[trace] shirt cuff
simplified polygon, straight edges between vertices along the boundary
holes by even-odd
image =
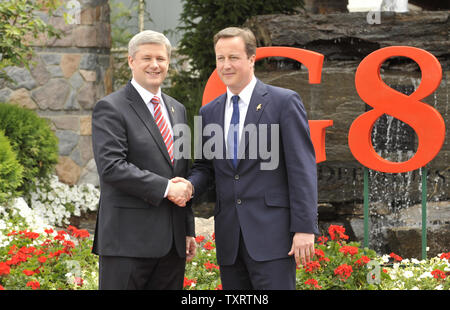
[[[167,186],[164,194],[164,198],[167,198],[169,188],[170,180],[168,180]]]

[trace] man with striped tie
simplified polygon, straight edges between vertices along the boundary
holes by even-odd
[[[181,182],[176,183],[171,181],[174,177],[183,177],[187,175],[189,167],[187,158],[179,158],[174,149],[174,126],[186,123],[186,111],[183,105],[171,97],[161,92],[161,86],[168,72],[171,48],[170,42],[163,34],[149,30],[138,33],[130,40],[128,50],[128,62],[132,72],[132,80],[123,88],[103,98],[95,105],[92,117],[92,134],[94,155],[100,179],[101,196],[94,239],[93,252],[99,255],[99,289],[182,289],[186,259],[190,260],[195,255],[194,226],[194,217],[190,204],[185,202],[193,195],[187,185]]]

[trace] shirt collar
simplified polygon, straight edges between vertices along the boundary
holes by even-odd
[[[238,94],[240,99],[244,104],[248,105],[250,102],[251,97],[257,81],[256,77],[253,75],[252,79],[242,91]],[[235,95],[230,91],[228,87],[227,88],[227,105],[231,105],[231,97]]]
[[[143,100],[145,104],[148,104],[153,97],[156,96],[162,101],[161,92],[161,88],[159,88],[157,93],[155,94],[154,94],[143,87],[133,78],[132,78],[131,82],[132,84],[138,92]]]

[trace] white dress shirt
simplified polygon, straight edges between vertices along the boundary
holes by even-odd
[[[239,141],[241,141],[242,131],[243,131],[246,115],[252,94],[257,81],[256,77],[254,76],[248,85],[238,94],[233,94],[227,86],[227,98],[225,103],[224,124],[224,138],[228,137],[228,133],[232,116],[233,110],[233,104],[231,100],[232,96],[237,95],[239,96],[239,103],[238,101],[239,109]]]

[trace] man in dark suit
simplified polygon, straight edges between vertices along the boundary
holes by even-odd
[[[216,186],[215,229],[218,262],[220,266],[223,289],[295,289],[296,264],[304,264],[310,261],[314,254],[314,234],[318,234],[317,221],[317,184],[315,154],[310,137],[306,113],[299,95],[293,91],[264,84],[254,77],[256,41],[251,30],[232,27],[220,31],[214,38],[217,73],[227,87],[227,92],[201,108],[202,127],[215,126],[223,129],[223,138],[219,139],[217,131],[211,137],[203,133],[203,158],[195,161],[188,179],[193,186],[195,195],[201,194],[207,187],[209,178],[214,177]],[[210,143],[205,144],[210,138],[219,143],[213,148]],[[269,158],[265,155],[270,148],[273,157]],[[220,154],[221,140],[226,151]],[[204,152],[215,153],[214,158]]]
[[[167,74],[169,64],[171,44],[163,34],[148,30],[138,34],[130,40],[128,50],[128,62],[132,72],[133,78],[125,87],[103,98],[95,105],[92,117],[92,134],[94,155],[100,179],[101,196],[94,241],[93,252],[99,255],[99,289],[182,289],[186,258],[191,259],[195,254],[194,219],[191,207],[185,204],[192,194],[185,184],[170,181],[176,176],[186,176],[189,168],[187,159],[179,158],[173,146],[174,140],[174,126],[186,123],[186,110],[182,104],[162,92],[160,87]],[[169,199],[177,202],[181,207],[174,204]]]

